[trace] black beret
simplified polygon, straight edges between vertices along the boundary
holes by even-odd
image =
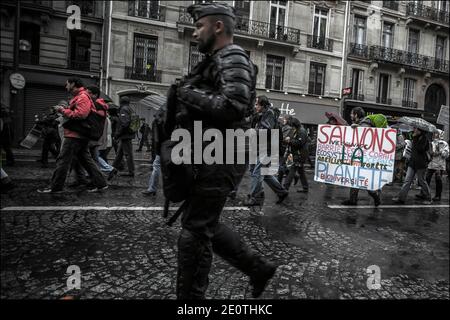
[[[214,15],[226,15],[231,17],[235,20],[235,11],[234,7],[232,7],[225,3],[203,3],[199,4],[192,5],[187,8],[188,13],[191,15],[195,22],[201,18],[205,16]]]

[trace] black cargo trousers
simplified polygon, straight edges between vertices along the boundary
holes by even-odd
[[[200,165],[187,208],[182,217],[182,230],[179,236],[178,245],[177,299],[204,299],[209,282],[208,277],[212,263],[213,251],[229,263],[250,277],[254,277],[266,271],[268,267],[267,262],[255,252],[249,249],[237,233],[219,221],[220,215],[224,207],[228,195],[240,182],[247,169],[247,164],[229,165],[225,164],[221,165],[215,164],[211,165]]]

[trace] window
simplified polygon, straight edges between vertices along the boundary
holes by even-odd
[[[364,93],[363,89],[364,79],[364,71],[359,69],[353,69],[352,72],[351,84],[352,88],[352,93],[353,99],[360,100],[364,100]]]
[[[140,35],[136,34],[134,40],[134,73],[141,74],[155,74],[156,70],[157,51],[158,39],[155,37]]]
[[[313,25],[313,36],[318,42],[320,38],[325,38],[327,35],[327,24],[328,10],[317,8],[315,10]]]
[[[378,92],[377,103],[390,104],[390,98],[389,100],[390,92],[390,75],[388,74],[380,74],[379,77]]]
[[[70,68],[72,69],[88,71],[90,70],[90,62],[91,40],[91,34],[87,32],[78,30],[70,31]]]
[[[94,7],[95,9],[94,1],[85,0],[81,0],[75,1],[77,0],[73,1],[72,0],[72,4],[79,6],[80,10],[82,15],[94,15]]]
[[[326,65],[311,62],[310,67],[309,84],[308,93],[311,94],[319,95],[323,95],[324,91],[325,79],[325,73]]]
[[[249,31],[250,8],[250,1],[237,0],[236,2],[235,0],[235,8],[236,20],[235,29],[236,31],[247,32]]]
[[[286,13],[286,9],[287,1],[271,1],[270,15],[269,28],[269,34],[270,38],[278,39],[279,40],[283,40],[284,32],[284,27],[286,24],[286,20],[287,16]]]
[[[40,46],[40,26],[36,24],[25,22],[20,22],[20,33],[19,38],[22,42],[27,44],[29,50],[25,51],[19,50],[19,63],[37,65],[39,64]]]
[[[416,80],[414,79],[409,78],[405,78],[404,81],[403,98],[402,105],[406,107],[415,107],[414,99],[415,97],[415,90]]]
[[[266,89],[283,90],[284,63],[285,61],[284,57],[275,56],[271,55],[267,55],[266,68],[266,81],[265,85]]]
[[[383,22],[383,29],[382,42],[382,46],[389,48],[392,48],[393,42],[393,36],[394,28],[394,24],[386,22]]]
[[[419,43],[420,31],[418,30],[413,29],[409,29],[408,44],[408,52],[413,53],[418,53],[419,49]]]
[[[354,43],[361,45],[364,45],[366,42],[366,18],[357,16],[355,16],[354,31]]]
[[[159,1],[155,0],[138,0],[129,2],[130,4],[130,10],[129,15],[139,17],[141,17],[158,20],[159,18],[160,13],[159,6]]]
[[[189,72],[193,71],[192,70],[198,63],[204,59],[205,55],[199,52],[198,48],[198,44],[194,42],[192,42],[190,43],[189,66]]]
[[[435,57],[438,60],[444,60],[445,54],[445,42],[446,38],[441,36],[437,36],[436,38]]]

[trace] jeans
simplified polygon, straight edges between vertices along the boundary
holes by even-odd
[[[266,182],[269,187],[279,196],[284,195],[287,191],[274,176],[270,175],[261,175],[261,168],[262,164],[258,161],[255,165],[250,165],[251,181],[251,196],[254,197],[261,193],[263,190],[262,181]]]
[[[114,168],[110,165],[101,157],[100,156],[99,151],[97,146],[94,151],[94,159],[97,163],[99,167],[102,172],[111,172]]]
[[[155,159],[153,162],[153,169],[149,179],[149,184],[148,191],[151,192],[156,192],[157,190],[159,179],[159,177],[161,173],[161,169],[160,156],[156,154]]]
[[[444,170],[440,170],[428,169],[426,176],[426,181],[429,187],[433,174],[435,175],[436,190],[435,195],[438,198],[440,198],[442,193],[443,188],[442,177],[442,171]]]
[[[113,165],[114,168],[118,168],[122,162],[123,156],[125,155],[127,162],[128,170],[130,174],[134,174],[135,169],[134,165],[134,161],[132,145],[132,139],[121,139],[119,142],[117,154],[115,159]]]
[[[70,167],[76,157],[80,164],[88,173],[94,185],[99,188],[105,187],[107,184],[105,178],[98,168],[89,151],[88,146],[88,140],[84,139],[73,138],[65,137],[61,150],[56,162],[56,169],[53,174],[51,181],[51,189],[55,191],[62,190]]]
[[[398,195],[398,197],[401,201],[405,201],[409,191],[414,179],[414,176],[417,175],[418,181],[418,183],[421,188],[421,193],[424,197],[425,198],[431,200],[431,195],[429,187],[425,179],[425,175],[426,169],[422,169],[416,170],[412,167],[408,167],[406,175],[405,181]]]

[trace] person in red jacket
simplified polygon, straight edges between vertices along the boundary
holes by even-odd
[[[87,190],[90,192],[95,192],[106,189],[108,187],[105,179],[89,152],[88,147],[89,139],[83,136],[79,133],[64,127],[64,139],[62,147],[56,163],[56,169],[53,174],[50,186],[46,188],[37,190],[40,193],[62,193],[64,184],[73,159],[77,157],[81,164],[87,171],[92,181],[93,187]],[[66,82],[65,89],[75,97],[70,101],[68,109],[61,106],[56,107],[56,111],[69,121],[75,119],[82,121],[87,118],[91,111],[96,112],[92,101],[79,78],[69,78]]]

